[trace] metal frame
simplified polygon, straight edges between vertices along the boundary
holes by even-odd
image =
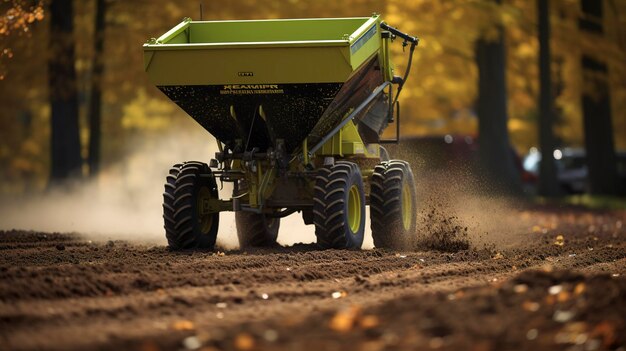
[[[392,82],[386,81],[375,89],[369,97],[365,100],[356,108],[338,125],[334,128],[323,138],[313,147],[308,150],[307,155],[308,158],[312,157],[313,154],[327,142],[349,122],[351,121],[364,109],[377,97],[382,93],[387,86],[391,86]]]
[[[400,106],[399,101],[396,100],[391,112],[392,115],[395,111],[396,116],[395,119],[390,120],[396,124],[396,134],[394,138],[392,139],[380,139],[379,142],[381,144],[398,144],[400,139]]]

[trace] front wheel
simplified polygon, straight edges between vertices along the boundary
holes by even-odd
[[[216,182],[209,167],[204,163],[193,161],[175,165],[171,168],[165,184],[163,207],[164,226],[169,247],[174,250],[199,248],[204,249],[214,249],[219,223],[219,212],[208,212],[211,199],[218,199],[218,192]]]
[[[325,249],[331,248],[340,249],[360,249],[363,242],[365,226],[365,200],[363,183],[359,167],[354,162],[340,161],[329,169],[321,169],[316,179],[314,202],[314,220],[318,245]]]
[[[242,211],[237,211],[235,215],[237,233],[239,241],[240,248],[255,247],[267,247],[276,245],[276,242],[280,225],[280,218],[273,218],[266,215]]]
[[[416,233],[417,208],[416,189],[413,175],[409,163],[399,160],[393,160],[382,162],[375,167],[370,183],[371,187],[370,198],[370,217],[373,240],[376,247],[389,248],[403,248],[410,243]]]

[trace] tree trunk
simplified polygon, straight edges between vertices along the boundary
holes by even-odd
[[[589,189],[592,194],[615,195],[621,192],[617,170],[617,162],[615,151],[611,112],[610,91],[608,80],[608,68],[605,63],[589,56],[583,55],[581,61],[584,85],[582,98],[583,118]],[[582,0],[582,9],[585,16],[579,23],[581,31],[592,33],[588,35],[603,35],[603,12],[602,1],[592,0]]]
[[[555,147],[555,143],[553,130],[554,118],[551,73],[550,34],[549,9],[549,0],[537,0],[538,20],[538,27],[540,48],[539,57],[540,79],[540,94],[539,141],[540,149],[542,152],[542,158],[540,164],[540,171],[538,189],[539,194],[545,196],[556,196],[560,194],[560,188],[557,179],[557,173],[555,161],[552,154]]]
[[[73,33],[73,0],[53,0],[50,4],[50,57],[48,61],[49,91],[51,110],[51,166],[50,180],[51,184],[60,183],[72,177],[77,177],[81,175],[82,160],[80,150],[77,84],[75,66],[75,55]]]
[[[616,195],[620,192],[617,168],[617,161],[614,148],[614,141],[611,112],[611,107],[608,81],[608,69],[606,65],[584,55],[582,60],[584,87],[582,99],[584,136],[588,171],[589,190],[591,194]]]
[[[502,28],[500,28],[499,40],[495,41],[478,40],[475,45],[476,61],[479,73],[477,108],[479,127],[479,154],[481,169],[485,176],[491,191],[511,195],[521,194],[521,182],[519,170],[515,163],[514,151],[510,145],[507,126],[507,100],[505,70],[505,49]]]
[[[90,176],[94,176],[98,174],[100,166],[101,146],[101,103],[102,79],[104,67],[103,66],[103,51],[105,30],[106,5],[105,0],[96,0],[96,5],[94,39],[94,53],[92,69],[90,102],[89,107],[89,139],[88,160]]]

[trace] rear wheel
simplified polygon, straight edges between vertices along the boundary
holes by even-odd
[[[276,245],[276,242],[280,225],[280,218],[273,218],[266,215],[242,211],[235,212],[236,225],[239,242],[241,248],[252,247],[266,247]]]
[[[315,232],[319,246],[324,246],[321,242],[325,237],[326,225],[325,227],[326,216],[325,211],[326,205],[325,198],[327,181],[331,171],[329,167],[324,167],[319,169],[318,170],[318,175],[316,176],[315,183],[313,201],[313,209],[312,213],[313,217],[313,223],[315,226]]]
[[[219,222],[219,213],[208,213],[210,199],[218,199],[217,185],[209,167],[204,163],[191,161],[175,165],[171,168],[165,184],[163,208],[164,225],[168,242],[170,248],[175,250],[196,248],[213,249],[216,239]]]
[[[391,248],[402,248],[409,244],[415,234],[417,214],[416,191],[413,175],[410,166],[407,162],[399,160],[393,160],[386,162],[382,162],[375,167],[371,180],[370,203],[370,217],[373,240],[376,247]]]
[[[363,243],[365,224],[365,199],[362,179],[360,169],[354,162],[340,161],[329,169],[322,169],[316,179],[314,198],[314,220],[318,245],[323,248],[348,249],[359,249]]]

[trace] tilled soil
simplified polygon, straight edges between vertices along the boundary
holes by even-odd
[[[0,233],[0,350],[63,349],[106,349],[161,350],[178,349],[295,350],[306,349],[329,350],[337,349],[390,350],[396,349],[549,350],[622,350],[626,349],[626,212],[590,212],[582,210],[538,208],[518,213],[523,231],[506,246],[474,245],[439,245],[434,240],[449,223],[440,224],[434,236],[421,232],[422,243],[407,251],[368,250],[358,251],[319,250],[312,244],[251,251],[201,252],[171,252],[166,248],[119,241],[93,242],[76,235],[13,231]],[[465,244],[467,229],[453,223],[451,229],[460,232]]]

